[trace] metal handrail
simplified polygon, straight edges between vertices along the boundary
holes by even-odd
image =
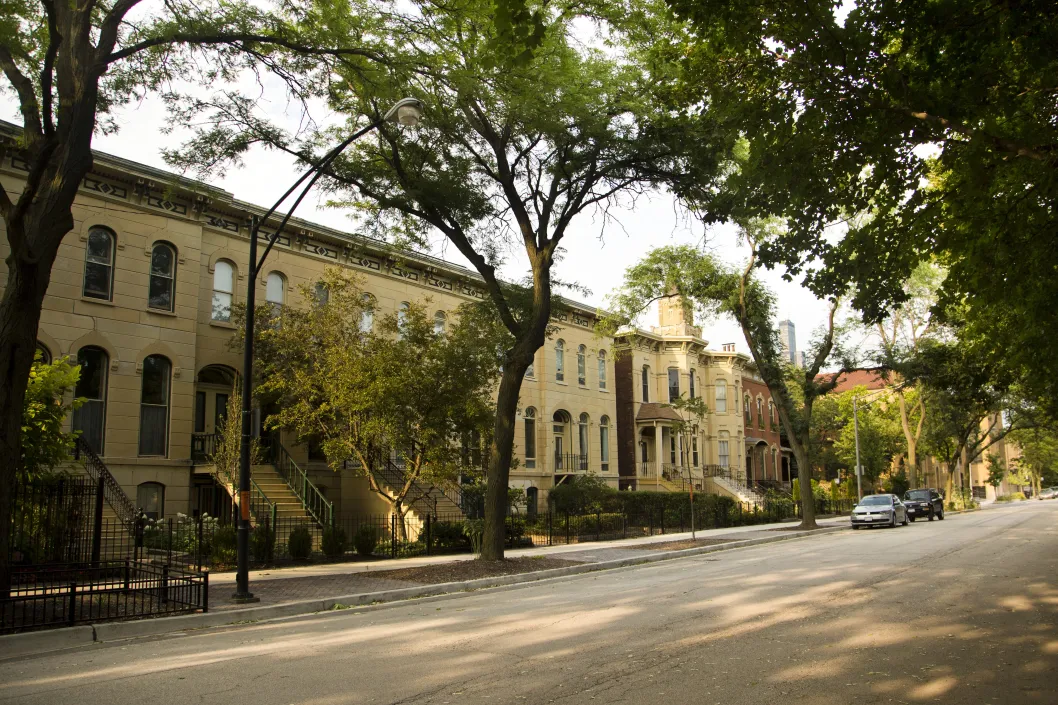
[[[113,476],[105,464],[82,437],[76,436],[74,442],[74,458],[81,461],[89,475],[97,482],[102,479],[105,498],[129,532],[135,532],[137,519],[137,512],[133,503]]]
[[[274,467],[300,501],[304,510],[321,526],[332,526],[334,517],[333,502],[327,500],[320,489],[310,480],[306,472],[299,467],[279,440],[274,439]]]
[[[191,459],[194,464],[211,462],[216,449],[219,433],[193,433],[191,439]]]
[[[562,454],[557,452],[554,454],[555,466],[554,470],[555,474],[563,474],[571,472],[586,472],[588,469],[588,456],[583,454],[576,454],[570,453]]]
[[[269,499],[261,487],[251,478],[250,507],[250,511],[253,517],[260,519],[265,516],[270,517],[274,517],[276,504]]]

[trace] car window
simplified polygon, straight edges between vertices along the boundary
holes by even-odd
[[[928,490],[912,490],[905,493],[904,498],[905,500],[918,501],[929,501],[930,497],[930,494]]]
[[[863,498],[859,503],[862,506],[874,506],[891,505],[892,501],[891,497],[886,495],[871,495]]]

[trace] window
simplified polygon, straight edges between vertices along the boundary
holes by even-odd
[[[645,441],[640,441],[641,459],[641,463],[647,463],[649,456],[648,447]]]
[[[207,403],[206,392],[202,391],[196,391],[195,400],[195,409],[193,433],[204,433],[206,420],[206,407]]]
[[[779,479],[779,468],[778,453],[777,449],[773,448],[772,451],[772,461],[773,472],[775,479]]]
[[[530,363],[526,370],[525,376],[531,378],[535,377],[535,354],[533,359]]]
[[[587,460],[589,452],[589,441],[588,437],[589,429],[589,417],[585,412],[579,415],[578,434],[578,440],[580,460],[580,465],[579,469],[583,470],[587,470]]]
[[[582,386],[586,386],[586,347],[583,345],[579,345],[577,353],[577,362],[578,384]]]
[[[729,467],[729,441],[726,432],[721,432],[721,436],[718,442],[718,463],[721,467],[725,468]]]
[[[642,402],[645,403],[649,402],[650,373],[648,365],[642,368],[642,380],[641,384],[642,388],[641,392],[642,396]]]
[[[773,428],[775,424],[775,407],[773,401],[769,399],[768,404],[768,414],[769,428]]]
[[[433,331],[435,335],[443,335],[446,333],[447,325],[447,319],[445,313],[441,311],[437,311],[434,316]]]
[[[152,246],[149,283],[148,302],[149,308],[165,311],[173,311],[174,305],[175,276],[176,254],[174,248],[167,243],[159,242]]]
[[[215,395],[214,429],[216,433],[220,433],[224,432],[228,411],[229,394],[217,392]]]
[[[277,308],[282,306],[285,302],[286,279],[281,273],[273,271],[269,273],[266,279],[266,301]]]
[[[140,484],[137,488],[136,499],[137,509],[145,515],[148,519],[159,520],[164,517],[164,485],[156,482],[147,482]]]
[[[601,469],[604,473],[609,470],[609,417],[604,415],[600,420],[599,436]]]
[[[329,301],[329,288],[325,282],[320,281],[315,283],[314,290],[314,303],[321,306],[326,305]]]
[[[532,406],[525,409],[524,418],[525,450],[526,468],[529,469],[535,468],[536,444],[536,410]]]
[[[408,302],[401,302],[398,307],[397,318],[398,336],[402,338],[404,334],[407,324],[410,305]]]
[[[104,452],[104,436],[109,357],[105,351],[97,347],[85,347],[78,350],[77,359],[81,372],[74,393],[74,397],[83,397],[87,400],[82,406],[73,412],[72,423],[72,430],[81,432],[81,436],[92,450],[102,456]]]
[[[362,295],[362,301],[363,309],[361,314],[360,327],[360,333],[366,333],[372,332],[373,325],[375,301],[373,297],[366,293]]]
[[[560,338],[556,343],[555,351],[556,367],[556,381],[564,381],[564,341]]]
[[[727,413],[727,386],[725,380],[720,379],[715,382],[715,411],[718,413]]]
[[[599,389],[603,390],[607,389],[607,374],[606,353],[604,350],[600,350],[598,354],[598,371]]]
[[[747,425],[752,423],[752,406],[751,397],[747,394],[744,398],[744,409],[745,421]]]
[[[689,398],[694,400],[696,391],[695,376],[695,372],[693,369],[690,371],[689,384]]]
[[[756,400],[756,405],[757,427],[763,429],[764,427],[763,402],[761,397],[759,395]]]
[[[52,360],[52,356],[50,350],[41,342],[37,340],[36,349],[36,353],[39,353],[39,359],[42,364],[51,364]]]
[[[672,434],[674,435],[670,435],[670,464],[676,465],[677,461],[677,444],[676,435]]]
[[[676,401],[680,395],[679,374],[679,370],[671,367],[668,371],[668,388],[669,402],[671,403]]]
[[[211,319],[215,321],[222,322],[230,322],[234,285],[234,267],[232,263],[226,260],[217,260],[214,269]]]
[[[167,438],[170,392],[170,383],[171,363],[166,357],[152,354],[143,361],[142,373],[140,425],[139,456],[165,456],[167,452]]]
[[[112,232],[104,228],[98,227],[92,227],[88,234],[85,258],[85,266],[83,280],[83,296],[109,301],[112,297],[113,269],[114,262],[115,238]]]
[[[698,442],[697,431],[692,438],[692,464],[695,468],[699,466],[699,461]]]

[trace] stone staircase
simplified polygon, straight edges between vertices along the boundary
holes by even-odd
[[[757,506],[763,504],[763,497],[755,491],[740,484],[728,478],[721,476],[706,477],[706,489],[710,489],[717,494],[729,496],[743,503]]]
[[[279,520],[289,520],[295,518],[306,519],[310,522],[315,523],[314,519],[304,509],[302,501],[294,492],[280,475],[273,465],[253,465],[251,474],[253,479],[270,501],[276,505],[276,515]],[[259,522],[265,517],[255,517]]]

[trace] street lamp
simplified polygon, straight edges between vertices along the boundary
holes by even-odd
[[[364,135],[386,122],[392,122],[409,128],[417,125],[421,117],[423,105],[418,99],[404,98],[396,103],[381,117],[353,134],[326,154],[321,162],[309,168],[261,218],[253,217],[250,234],[249,264],[244,331],[241,422],[242,428],[240,453],[237,534],[237,584],[233,599],[238,602],[259,602],[249,591],[248,578],[251,469],[250,465],[252,377],[255,297],[255,281],[267,257],[293,213],[327,168],[345,148]],[[257,257],[258,230],[289,196],[307,180],[308,184],[304,188],[269,239],[261,258]]]

